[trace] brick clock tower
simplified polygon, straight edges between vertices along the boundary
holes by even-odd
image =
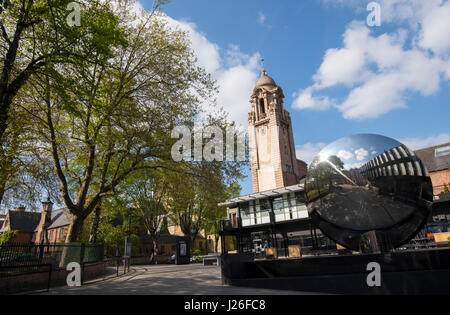
[[[275,189],[298,184],[303,172],[302,170],[306,167],[303,161],[297,160],[295,150],[295,146],[290,115],[288,111],[284,110],[283,103],[284,96],[283,91],[267,73],[264,68],[262,74],[255,87],[251,99],[252,109],[249,114],[248,123],[250,154],[252,175],[253,189],[254,193]]]

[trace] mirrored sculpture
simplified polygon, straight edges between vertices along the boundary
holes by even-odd
[[[418,233],[425,223],[431,211],[433,197],[431,180],[425,167],[418,157],[404,145],[397,141],[381,135],[361,134],[340,139],[324,148],[311,164],[306,181],[305,190],[308,210],[313,223],[327,236],[346,248],[363,252],[386,251],[400,246],[408,242]]]

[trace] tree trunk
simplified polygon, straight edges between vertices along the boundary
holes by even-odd
[[[1,210],[1,206],[3,199],[5,191],[5,185],[2,184],[4,183],[0,184],[0,208]]]
[[[157,263],[158,249],[159,243],[157,239],[153,236],[152,235],[153,243],[153,255],[151,259],[151,262],[155,263],[156,265]]]
[[[76,243],[78,239],[81,232],[84,220],[81,216],[72,215],[71,222],[69,226],[69,227],[66,239],[66,243]]]
[[[2,91],[0,93],[0,141],[0,145],[4,144],[3,143],[3,135],[6,130],[8,126],[8,120],[9,116],[8,113],[11,105],[11,101],[8,95],[1,95],[1,94],[6,93]]]
[[[68,232],[66,240],[66,245],[70,244],[71,243],[76,243],[81,232],[82,227],[83,225],[84,219],[78,216],[72,215],[71,222],[69,226]],[[72,248],[68,246],[65,246],[62,252],[59,268],[66,268],[67,265],[73,261],[68,260],[73,259],[71,253]],[[81,264],[84,262],[80,261],[79,263]]]
[[[215,235],[215,253],[218,253],[218,246],[220,237],[217,235]]]
[[[101,207],[100,203],[98,204],[96,208],[94,214],[92,223],[91,228],[90,234],[89,243],[96,243],[97,241],[97,232],[100,220],[101,211]]]

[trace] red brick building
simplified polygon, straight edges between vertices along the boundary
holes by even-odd
[[[432,219],[435,223],[440,222],[448,228],[448,223],[450,220],[450,194],[449,190],[450,186],[450,142],[439,145],[415,151],[415,153],[422,161],[427,168],[432,182],[434,194],[434,199]]]
[[[433,186],[434,191],[435,199],[438,200],[440,195],[447,192],[450,187],[450,142],[447,143],[419,150],[415,152],[419,158],[420,158],[427,168],[431,178]]]
[[[67,230],[70,223],[70,212],[65,208],[52,211],[52,203],[48,201],[43,203],[43,207],[42,212],[26,211],[25,207],[20,207],[16,210],[11,210],[7,213],[3,222],[0,227],[0,232],[11,231],[15,231],[17,232],[12,242],[25,244],[30,243],[38,244],[41,243],[48,243],[53,244],[60,243],[64,243]]]
[[[33,238],[35,228],[39,223],[42,214],[35,212],[27,212],[25,207],[19,207],[16,211],[11,210],[7,213],[4,221],[0,229],[0,233],[7,231],[17,231],[17,232],[12,242],[19,243],[31,243]]]

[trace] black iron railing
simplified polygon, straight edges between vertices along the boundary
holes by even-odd
[[[81,265],[86,264],[100,262],[104,260],[104,254],[103,245],[93,244],[43,244],[39,245],[10,243],[10,244],[0,246],[0,277],[10,276],[12,275],[36,272],[40,265],[52,265],[52,270],[65,269],[69,263],[75,262]]]

